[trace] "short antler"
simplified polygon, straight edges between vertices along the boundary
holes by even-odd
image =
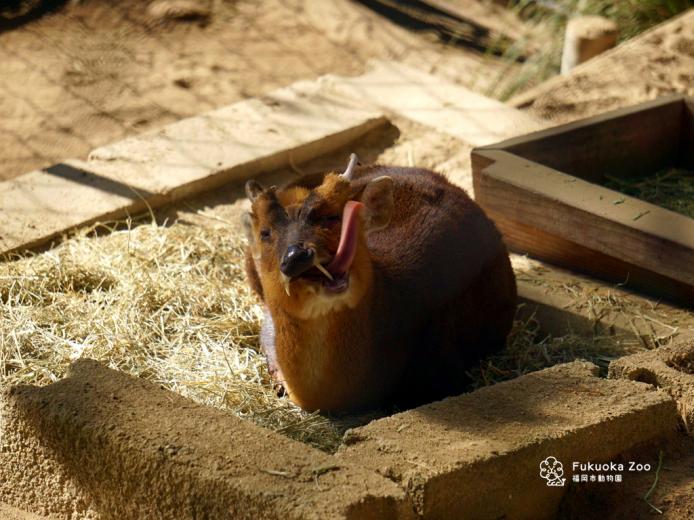
[[[341,177],[348,181],[351,181],[354,169],[358,162],[358,158],[356,154],[352,153],[347,167],[345,171],[341,175]]]

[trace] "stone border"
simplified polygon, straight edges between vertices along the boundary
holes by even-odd
[[[352,518],[413,518],[412,508],[403,490],[389,480],[351,463],[339,461],[330,455],[219,410],[200,405],[146,381],[106,368],[91,359],[74,362],[69,377],[45,387],[16,387],[4,394],[0,419],[0,500],[34,512],[68,518],[75,512],[81,517],[101,517],[125,519],[160,518],[295,518],[299,519]]]
[[[552,455],[564,463],[564,476],[570,484],[571,461],[609,461],[633,447],[671,436],[677,429],[677,410],[671,396],[643,383],[596,378],[597,367],[584,361],[561,365],[385,418],[347,432],[344,445],[334,457],[224,412],[197,404],[148,382],[104,367],[93,360],[76,361],[68,377],[45,387],[15,387],[0,398],[0,501],[40,514],[77,518],[318,518],[393,519],[458,517],[477,518],[552,518],[567,486],[549,487],[539,474],[539,462]]]
[[[617,379],[625,379],[649,383],[668,392],[677,402],[678,407],[685,429],[689,435],[694,436],[694,336],[688,340],[677,344],[627,356],[611,362],[609,368],[609,377]]]
[[[620,453],[642,444],[671,435],[677,430],[677,414],[675,404],[668,394],[637,383],[596,378],[598,368],[587,361],[560,365],[379,420],[347,432],[344,446],[338,451],[338,459],[360,464],[399,482],[412,498],[418,514],[427,518],[554,518],[565,490],[572,480],[572,462],[613,462]],[[554,457],[563,463],[565,483],[559,486],[549,486],[540,476],[540,463],[548,457]]]

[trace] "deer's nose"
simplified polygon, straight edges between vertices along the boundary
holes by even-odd
[[[314,251],[297,245],[293,245],[288,247],[281,260],[280,269],[282,273],[291,278],[298,276],[313,266]]]

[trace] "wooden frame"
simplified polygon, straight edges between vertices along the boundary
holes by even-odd
[[[606,173],[616,176],[640,175],[675,166],[694,169],[694,100],[683,96],[673,96],[504,141],[500,143],[475,149],[472,153],[473,183],[476,200],[497,224],[510,248],[570,268],[670,299],[694,307],[694,219],[606,188],[598,183]]]

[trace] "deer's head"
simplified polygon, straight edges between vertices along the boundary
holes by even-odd
[[[256,269],[260,278],[267,303],[281,305],[286,312],[300,319],[311,319],[342,308],[356,306],[364,295],[372,282],[371,262],[364,235],[374,230],[383,228],[389,223],[393,206],[393,183],[391,177],[379,177],[367,182],[355,182],[354,176],[357,159],[353,153],[348,166],[343,174],[332,172],[315,181],[299,182],[282,189],[274,187],[265,188],[253,179],[246,183],[246,193],[253,206],[246,221],[246,230]]]

